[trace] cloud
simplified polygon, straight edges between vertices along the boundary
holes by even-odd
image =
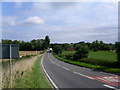
[[[30,17],[25,20],[24,23],[25,24],[37,24],[35,25],[40,24],[44,24],[44,20],[36,16],[32,17]]]
[[[117,3],[87,3],[89,2],[85,3],[54,3],[42,3],[44,2],[38,3],[29,3],[29,5],[24,3],[22,5],[25,9],[21,11],[19,11],[20,10],[22,10],[18,8],[14,8],[15,10],[19,9],[18,10],[20,14],[18,16],[16,15],[18,19],[16,20],[13,19],[14,23],[12,25],[16,26],[13,28],[6,27],[9,29],[13,29],[14,31],[14,33],[10,33],[11,36],[8,36],[9,33],[7,31],[5,37],[10,37],[14,36],[15,32],[17,33],[19,31],[18,35],[15,36],[16,38],[25,40],[29,40],[33,38],[40,38],[39,36],[43,37],[47,35],[49,35],[51,39],[51,42],[77,42],[85,40],[86,41],[92,41],[98,39],[98,40],[102,40],[106,42],[116,42],[114,41],[118,40],[117,23]],[[29,25],[29,27],[26,27],[26,25]],[[28,12],[23,12],[26,11]],[[23,34],[24,31],[24,36]]]

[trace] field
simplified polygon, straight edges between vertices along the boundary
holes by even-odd
[[[56,55],[54,52],[54,56],[59,59],[65,62],[73,64],[80,66],[81,66],[94,69],[99,70],[110,72],[115,73],[120,73],[120,68],[118,67],[118,63],[116,62],[117,60],[117,56],[115,52],[105,51],[99,51],[95,52],[91,51],[89,53],[88,58],[79,59],[78,61],[74,61],[70,59],[66,59],[65,56],[69,54],[73,54],[76,52],[74,51],[63,51],[61,55]]]
[[[27,55],[35,55],[39,54],[39,51],[19,51],[19,57],[21,58],[26,56]],[[9,59],[0,59],[0,62],[4,61],[3,62],[5,61],[9,61]],[[13,60],[15,60],[14,58]]]
[[[117,56],[115,52],[105,51],[98,51],[96,52],[90,51],[88,57],[88,58],[81,59],[80,61],[83,62],[88,62],[94,64],[102,63],[102,64],[106,62],[107,63],[112,63],[116,62],[117,58],[116,59]],[[60,56],[64,56],[63,57],[68,54],[73,54],[76,52],[74,51],[63,51],[62,55]]]
[[[116,59],[117,56],[115,52],[106,51],[102,51],[92,52],[92,50],[89,54],[89,55],[88,59],[89,58],[93,59],[91,58],[96,59],[101,59],[105,61],[115,62],[117,58]]]
[[[19,53],[20,57],[28,55],[35,55],[39,53],[38,51],[19,51]]]

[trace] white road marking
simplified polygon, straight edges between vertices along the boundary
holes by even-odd
[[[57,64],[55,65],[59,66],[61,65]]]
[[[61,67],[64,69],[68,71],[69,71],[69,69],[65,67]]]
[[[94,79],[94,78],[87,76],[83,74],[76,72],[72,72],[79,75],[90,79]]]
[[[41,63],[43,70],[48,78],[52,84],[56,89],[56,90],[60,90],[59,89],[57,86],[50,77],[46,71],[43,65],[43,60],[44,54],[41,61]]]
[[[56,64],[55,63],[48,55],[49,60],[50,58],[51,63],[52,63]]]
[[[110,86],[106,84],[103,85],[103,86],[114,89],[117,89],[114,87]]]
[[[53,63],[56,63],[52,61],[50,61]]]
[[[116,77],[110,76],[111,77],[105,76],[107,77],[99,77],[97,78],[107,82],[114,82],[118,83],[119,81],[117,75]]]

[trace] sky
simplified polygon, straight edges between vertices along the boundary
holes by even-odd
[[[113,43],[117,41],[118,41],[118,3],[116,2],[2,2],[2,38],[5,39],[20,40],[29,41],[35,39],[41,39],[45,37],[47,34],[50,38],[52,43],[73,43],[83,41],[87,42],[91,42],[95,40],[101,40],[105,42],[106,43]]]

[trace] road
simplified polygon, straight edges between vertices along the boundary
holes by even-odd
[[[94,88],[96,90],[100,89],[101,90],[101,89],[105,90],[116,89],[118,88],[118,82],[119,84],[118,79],[119,79],[118,76],[114,75],[115,74],[106,73],[89,69],[82,67],[77,66],[70,64],[66,63],[56,59],[51,53],[46,52],[43,57],[42,64],[43,68],[49,79],[55,88],[67,88],[71,89],[70,88],[75,90],[76,89],[89,88],[91,90]]]

